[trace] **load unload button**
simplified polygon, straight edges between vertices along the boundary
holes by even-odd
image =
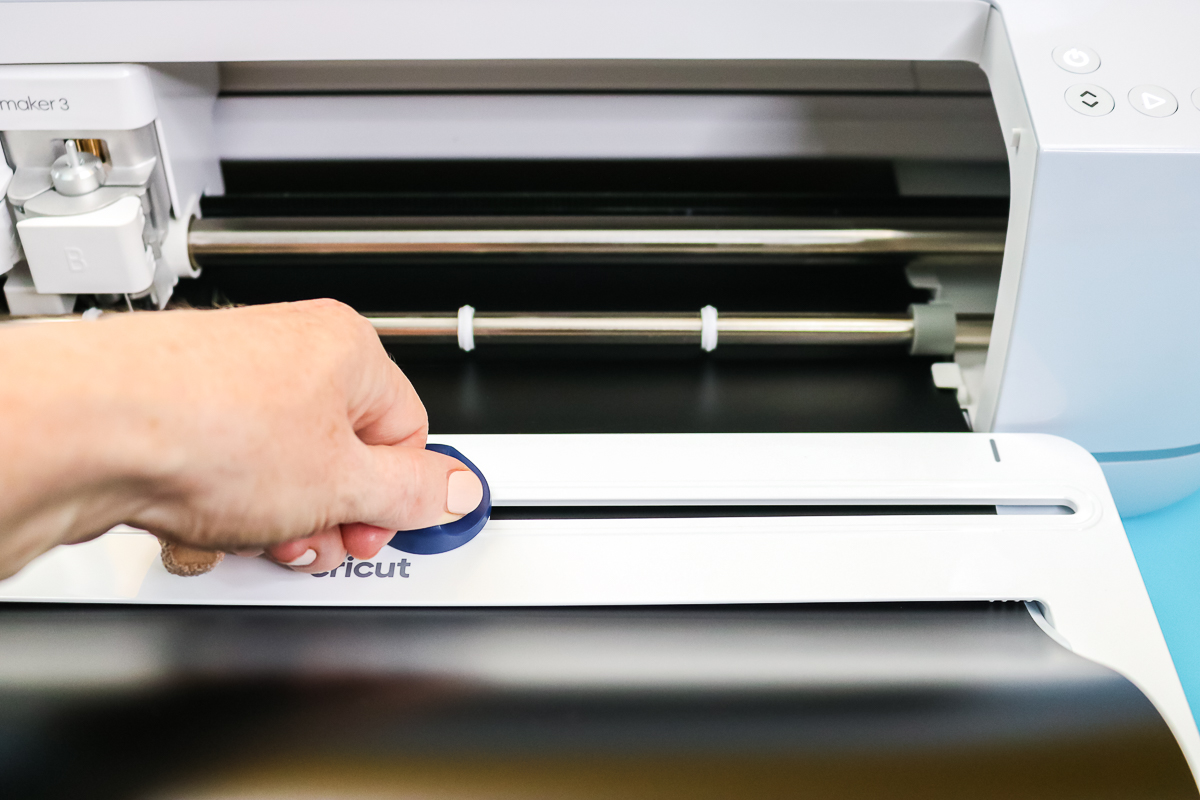
[[[1115,106],[1115,102],[1111,94],[1101,87],[1093,84],[1077,84],[1068,89],[1065,96],[1066,102],[1071,108],[1079,113],[1091,116],[1102,116],[1111,112]]]

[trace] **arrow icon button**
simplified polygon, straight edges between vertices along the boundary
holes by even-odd
[[[1074,110],[1079,113],[1090,116],[1102,116],[1111,112],[1115,104],[1113,97],[1104,88],[1091,84],[1080,84],[1069,88],[1065,96],[1067,104]]]
[[[1151,85],[1135,86],[1129,93],[1129,102],[1138,111],[1148,116],[1157,117],[1165,117],[1170,116],[1176,112],[1178,105],[1176,98],[1167,90],[1161,86]]]

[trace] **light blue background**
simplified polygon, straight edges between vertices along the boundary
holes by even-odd
[[[1155,512],[1123,520],[1135,556],[1194,716],[1200,707],[1200,491],[1173,505]]]

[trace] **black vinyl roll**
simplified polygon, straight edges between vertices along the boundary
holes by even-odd
[[[1021,603],[674,608],[518,609],[337,609],[6,606],[0,609],[0,781],[6,797],[206,800],[406,797],[714,800],[728,798],[1022,798],[1195,798],[1196,788],[1177,744],[1149,701],[1126,680],[1065,650],[1039,630]]]

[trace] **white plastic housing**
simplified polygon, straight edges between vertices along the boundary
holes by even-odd
[[[64,64],[57,65],[10,66],[0,70],[0,130],[42,130],[89,129],[131,130],[150,124],[158,116],[149,71],[145,66],[133,64]]]
[[[386,548],[372,561],[356,562],[352,575],[317,576],[295,573],[262,559],[227,558],[208,575],[181,579],[164,572],[155,538],[130,530],[52,551],[0,585],[0,598],[21,601],[310,606],[513,606],[1020,600],[1043,603],[1056,630],[1075,652],[1124,674],[1147,695],[1170,725],[1196,771],[1200,740],[1102,471],[1086,450],[1056,436],[1011,434],[731,434],[723,435],[575,435],[438,437],[470,458],[488,478],[495,505],[567,505],[980,504],[1074,510],[1064,515],[951,515],[739,516],[681,519],[658,518],[494,520],[470,543],[446,554],[417,556]]]
[[[9,271],[18,259],[18,250],[16,234],[12,221],[11,213],[0,199],[0,276]],[[0,198],[2,198],[7,188],[13,172],[4,162],[0,160]]]
[[[197,274],[186,255],[187,222],[198,212],[199,198],[206,192],[220,193],[223,189],[214,143],[213,110],[218,84],[216,64],[25,64],[0,66],[0,132],[6,133],[7,156],[18,169],[17,180],[37,186],[64,137],[104,139],[113,155],[108,184],[114,186],[146,186],[156,226],[145,237],[161,249],[164,266],[155,285],[155,299],[160,307],[167,302],[177,275],[193,277]],[[138,248],[136,261],[127,260],[133,249],[132,236],[120,236],[121,249],[103,253],[96,250],[102,239],[87,233],[89,251],[80,263],[82,245],[78,242],[47,243],[48,229],[93,228],[87,220],[75,223],[43,223],[49,227],[33,235],[42,239],[39,255],[29,255],[36,293],[89,291],[75,286],[103,286],[99,293],[138,293],[150,286],[145,251]],[[57,303],[38,299],[30,287],[21,286],[17,303],[9,306],[13,314],[39,313]],[[64,251],[74,260],[75,272],[63,273],[61,262]],[[26,206],[25,214],[64,214],[47,208]],[[0,272],[7,268],[0,229]],[[66,284],[70,289],[49,289]],[[65,298],[57,306],[74,302]]]
[[[17,226],[38,293],[89,294],[133,294],[149,289],[154,277],[154,257],[143,241],[145,222],[141,199],[130,195],[103,209],[89,213],[58,217],[36,217],[20,221]]]
[[[72,313],[77,299],[75,294],[41,294],[37,292],[32,277],[26,264],[18,264],[6,274],[3,286],[4,295],[10,314],[17,317],[26,316],[59,315]]]
[[[1200,212],[1200,114],[1200,50],[1194,42],[1200,18],[1197,0],[992,0],[579,0],[569,3],[541,0],[402,2],[398,0],[295,0],[281,16],[277,0],[145,0],[141,2],[0,2],[0,30],[56,32],[54,36],[10,36],[0,58],[12,64],[193,62],[214,77],[216,62],[356,60],[439,61],[512,60],[531,64],[564,59],[687,61],[771,60],[972,61],[985,68],[1008,150],[1013,189],[1005,261],[985,379],[976,390],[979,429],[1047,432],[1075,440],[1102,459],[1128,514],[1153,509],[1200,488],[1200,417],[1192,408],[1200,390],[1200,351],[1194,346],[1193,306],[1200,284],[1194,228]],[[291,129],[284,109],[316,105],[386,109],[392,101],[381,97],[305,98],[262,104],[271,124]],[[1116,99],[1113,112],[1103,116],[1081,115],[1064,100],[1068,87],[1081,82],[1097,84]],[[1147,117],[1127,100],[1131,88],[1158,85],[1178,100],[1175,114]],[[1099,68],[1085,76],[1063,69],[1051,56],[1060,47],[1086,47],[1099,54]],[[231,153],[257,135],[252,116],[235,115]],[[16,83],[0,83],[0,102],[42,99]],[[267,137],[282,147],[319,148],[321,136]],[[0,112],[0,129],[40,115],[51,111]],[[116,77],[95,83],[100,98],[135,80]],[[370,142],[411,140],[372,131]],[[197,82],[197,109],[213,96]],[[188,275],[188,264],[176,257],[176,273]],[[66,77],[83,67],[52,67]]]

